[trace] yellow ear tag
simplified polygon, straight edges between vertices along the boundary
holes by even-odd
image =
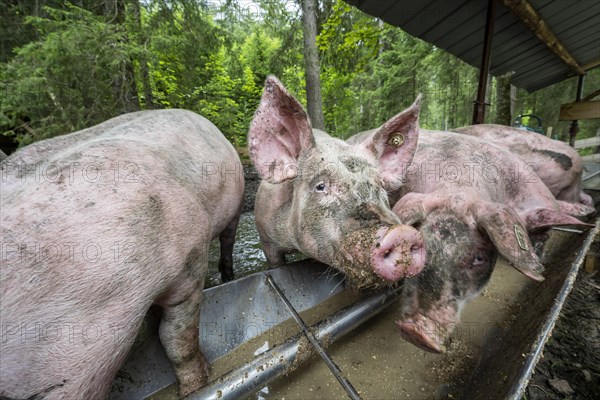
[[[526,239],[526,234],[519,225],[514,225],[514,230],[519,247],[523,250],[528,251],[529,249]]]
[[[403,134],[399,133],[394,133],[390,138],[388,141],[388,144],[396,147],[400,147],[404,142],[405,139]]]

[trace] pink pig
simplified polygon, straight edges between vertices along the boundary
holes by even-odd
[[[418,125],[419,104],[414,104],[402,113],[415,115],[402,130],[406,141],[418,136],[418,144],[415,156],[403,175],[403,184],[396,190],[389,191],[390,203],[402,222],[417,228],[422,235],[427,253],[426,266],[420,275],[404,280],[401,317],[397,323],[401,335],[410,342],[428,351],[439,352],[444,351],[444,343],[459,321],[461,310],[466,302],[481,292],[489,280],[498,254],[505,258],[513,267],[534,280],[542,280],[543,267],[527,232],[535,233],[535,239],[544,238],[543,232],[555,225],[587,225],[572,216],[583,216],[594,211],[588,206],[555,200],[552,194],[527,163],[502,148],[483,140],[458,133],[422,130]],[[347,140],[352,143],[363,143],[372,139],[375,131],[366,131]]]
[[[422,238],[414,228],[400,224],[398,219],[391,211],[385,190],[395,190],[401,183],[401,164],[411,162],[416,146],[417,136],[402,143],[394,141],[410,122],[412,116],[400,114],[388,121],[367,143],[353,146],[312,128],[309,119],[299,102],[289,94],[276,78],[269,77],[258,109],[252,122],[248,136],[250,155],[262,180],[257,194],[255,206],[256,221],[263,249],[271,266],[285,263],[285,253],[298,251],[343,271],[356,287],[384,285],[417,274],[422,270],[425,260]]]
[[[453,129],[452,131],[476,137],[490,142],[511,152],[533,167],[535,173],[557,199],[573,203],[581,203],[587,206],[593,206],[591,197],[582,191],[582,183],[583,161],[577,151],[564,142],[551,139],[538,133],[506,126],[489,124],[482,124]]]
[[[205,118],[185,110],[160,110],[127,114],[81,131],[36,143],[17,152],[2,162],[1,268],[0,281],[1,327],[0,398],[89,399],[105,398],[116,373],[128,353],[146,312],[153,303],[162,307],[160,338],[177,376],[181,397],[204,385],[209,366],[199,348],[198,333],[199,309],[207,266],[207,250],[210,241],[219,235],[221,241],[221,269],[231,271],[231,253],[243,197],[244,181],[238,155],[219,130]]]

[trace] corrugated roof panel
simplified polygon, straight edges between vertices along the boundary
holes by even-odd
[[[355,6],[365,13],[382,19],[382,15],[387,13],[390,6],[394,6],[395,4],[394,2],[383,0],[372,0],[364,1],[356,0],[354,1],[348,1],[348,3]]]
[[[496,56],[500,59],[514,58],[515,54],[519,54],[538,44],[531,40],[530,34],[523,25],[519,23],[512,14],[508,14],[505,22],[506,26],[503,26],[501,30],[495,31],[492,43],[492,68],[496,67],[494,61]],[[467,51],[461,54],[460,58],[472,65],[479,65],[482,54],[482,47],[477,48],[471,48]],[[513,24],[509,22],[512,18]]]
[[[559,60],[555,58],[550,58],[552,59],[547,59],[547,61],[543,63],[538,63],[531,67],[527,67],[522,69],[520,74],[518,70],[514,78],[520,81],[527,81],[535,77],[536,79],[541,80],[546,78],[555,74],[559,74],[570,71],[570,68],[563,63]]]
[[[345,0],[349,3],[372,15],[378,16],[386,22],[403,28],[406,32],[429,42],[455,55],[471,65],[478,67],[480,63],[484,36],[487,5],[488,0],[429,0],[425,1],[403,0]],[[575,74],[562,60],[551,51],[513,14],[498,2],[492,48],[491,73],[495,75],[503,74],[509,71],[517,71],[512,80],[514,84],[531,91],[557,82]],[[590,0],[567,1],[563,0],[529,0],[534,8],[581,66],[600,59],[600,1]]]
[[[427,6],[431,2],[437,0],[421,1],[409,0],[407,1],[395,1],[395,4],[391,7],[388,10],[381,18],[392,25],[399,26],[404,26],[409,21],[418,18],[419,13],[422,8]],[[387,1],[388,6],[393,1]]]
[[[486,12],[484,7],[474,7],[473,1],[471,1],[471,10],[470,17],[464,19],[469,23],[461,22],[458,27],[451,29],[443,22],[440,23],[440,30],[444,30],[446,34],[441,36],[435,35],[440,38],[436,40],[435,45],[448,51],[454,54],[463,50],[468,47],[481,46],[484,38],[473,35],[482,29],[485,25]]]
[[[461,2],[457,3],[455,8],[448,12],[444,19],[447,25],[443,26],[437,22],[434,26],[427,31],[427,36],[433,44],[438,41],[447,34],[447,30],[454,31],[460,27],[464,22],[465,17],[471,17],[477,14],[480,10],[475,11],[470,6],[468,8],[469,0],[464,0]],[[466,11],[469,15],[465,15]]]
[[[512,35],[506,31],[512,29],[516,29],[520,32],[521,27],[518,26],[518,22],[514,16],[505,9],[503,8],[499,10],[498,17],[496,20],[494,30],[496,38],[499,35]],[[473,47],[469,48],[462,52],[462,58],[468,63],[472,65],[480,63],[481,57],[481,47],[471,46]],[[495,52],[502,46],[502,41],[493,41],[492,45]],[[483,41],[482,37],[481,43]]]
[[[504,62],[504,66],[508,67],[512,67],[517,74],[523,74],[545,63],[556,61],[562,64],[564,63],[544,45],[540,43],[535,43],[531,41],[527,41],[521,46],[515,47],[514,51],[509,56],[506,62]],[[501,66],[500,61],[494,58],[494,54],[492,54],[493,63],[494,67]]]
[[[436,1],[430,1],[427,5],[420,9],[418,13],[404,23],[402,28],[407,32],[418,32],[422,35],[426,35],[433,28],[442,24],[448,26],[453,23],[447,17],[457,10],[464,6],[465,2],[461,0],[462,1],[448,1],[447,3],[441,4]]]

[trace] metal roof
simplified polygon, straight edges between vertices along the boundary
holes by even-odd
[[[408,33],[447,51],[473,66],[480,68],[482,53],[488,0],[345,0],[351,5],[390,24],[401,28]],[[577,74],[553,52],[514,14],[498,1],[496,5],[496,12],[492,45],[490,74],[497,76],[513,71],[512,83],[531,92],[558,82]],[[588,70],[600,64],[600,0],[529,0],[529,2],[568,51],[583,68]]]

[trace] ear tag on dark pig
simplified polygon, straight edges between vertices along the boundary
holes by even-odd
[[[528,245],[526,241],[526,235],[522,228],[518,225],[514,225],[514,230],[518,244],[521,249],[525,251],[529,251],[529,249]]]
[[[390,138],[388,141],[388,144],[392,146],[399,147],[403,144],[405,139],[403,134],[399,133],[394,133]]]

